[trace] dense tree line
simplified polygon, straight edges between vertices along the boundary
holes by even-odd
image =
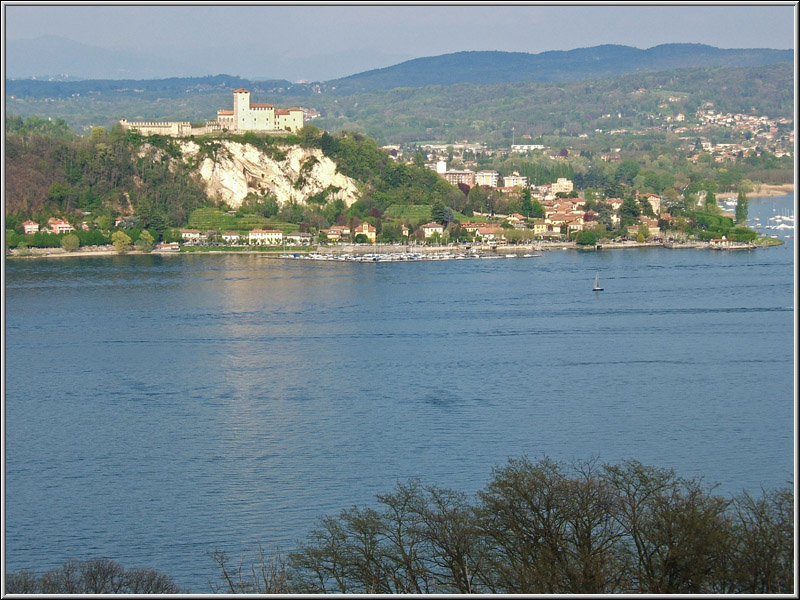
[[[136,568],[125,568],[117,562],[107,559],[92,559],[83,561],[75,560],[68,560],[59,567],[40,574],[28,570],[24,570],[7,574],[5,580],[5,594],[39,594],[43,595],[82,594],[169,594],[188,593],[176,585],[171,577],[152,569]]]
[[[793,492],[789,486],[755,497],[747,493],[725,499],[700,480],[678,477],[674,472],[631,461],[606,466],[592,460],[566,465],[544,459],[534,463],[523,457],[495,470],[489,484],[472,498],[460,492],[410,481],[377,498],[375,505],[351,508],[321,519],[299,550],[285,557],[260,551],[250,565],[232,563],[224,551],[213,552],[220,576],[216,591],[239,593],[427,593],[576,594],[634,593],[671,594],[732,593],[792,593],[794,589]]]

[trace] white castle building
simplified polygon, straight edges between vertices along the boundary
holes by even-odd
[[[201,135],[206,133],[228,131],[236,133],[249,131],[268,132],[296,132],[304,126],[304,112],[302,108],[279,109],[270,104],[254,104],[250,102],[250,92],[242,88],[233,91],[233,110],[218,110],[216,121],[207,121],[205,126],[193,127],[190,122],[129,122],[124,118],[119,121],[123,130],[136,129],[141,135],[153,135],[157,134],[175,137],[194,135]]]

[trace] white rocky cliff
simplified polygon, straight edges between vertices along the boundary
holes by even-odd
[[[203,152],[196,142],[182,142],[181,147],[184,161],[199,160],[198,170],[205,184],[207,196],[226,202],[232,209],[238,208],[249,193],[274,195],[280,204],[291,202],[304,203],[308,197],[328,190],[326,200],[342,199],[348,207],[359,198],[359,192],[353,180],[337,172],[336,164],[318,149],[305,149],[298,146],[290,146],[280,149],[286,155],[284,160],[274,160],[252,145],[229,141],[220,141],[214,159]],[[329,192],[333,188],[338,188],[337,192]]]

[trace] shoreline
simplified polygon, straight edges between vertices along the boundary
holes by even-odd
[[[783,184],[779,185],[767,184],[759,184],[753,192],[747,194],[747,199],[762,198],[768,198],[784,196],[794,193],[794,184]],[[731,193],[734,198],[735,194]],[[721,196],[726,194],[718,194]]]
[[[131,251],[120,253],[108,247],[102,247],[98,249],[79,249],[68,253],[62,248],[29,248],[29,254],[21,256],[14,252],[4,254],[6,259],[87,257],[91,256],[154,255],[162,256],[196,254],[234,254],[263,255],[269,258],[282,258],[283,251],[278,249],[273,251],[257,250],[214,250],[198,252],[153,251],[149,253],[138,251]],[[501,249],[505,252],[523,252],[559,249],[574,249],[584,251],[591,249],[578,246],[573,242],[544,242],[533,244],[523,244],[516,246],[502,246],[494,248],[488,246],[472,245],[491,254],[499,253]],[[784,196],[794,193],[794,184],[770,185],[759,185],[757,190],[747,194],[749,200],[760,198],[766,199]],[[661,242],[646,242],[641,244],[634,242],[603,243],[599,249],[621,249],[647,247],[669,247]],[[343,245],[337,248],[336,253],[356,252],[361,253],[372,253],[387,245],[376,244],[371,246],[356,247],[351,245]],[[447,250],[458,249],[458,246],[442,246],[438,247],[428,246],[400,246],[408,253],[413,248],[415,252],[438,252]],[[333,253],[333,247],[328,246],[324,250],[318,247],[314,250],[307,249],[286,251],[287,254],[307,254],[311,252],[320,252]],[[683,246],[703,249],[708,248],[708,244],[697,243]],[[758,248],[766,248],[784,244],[757,244]],[[733,216],[734,212],[722,210],[724,215]]]
[[[330,247],[300,250],[291,252],[254,250],[250,251],[218,250],[198,252],[153,251],[149,253],[137,251],[122,253],[112,250],[75,251],[71,252],[53,248],[46,252],[32,252],[27,255],[6,254],[5,259],[35,259],[154,255],[159,256],[214,255],[261,255],[270,259],[290,259],[311,254],[332,255],[356,255],[390,253],[437,254],[451,252],[464,252],[464,246],[392,246],[388,249],[380,244],[372,246],[355,247],[346,245],[334,249]],[[562,250],[573,250],[581,252],[591,252],[607,250],[653,248],[683,249],[722,250],[707,243],[699,241],[680,243],[626,241],[599,244],[595,247],[584,247],[572,242],[556,242],[493,247],[472,245],[472,249],[481,256],[491,257],[495,256],[499,257],[516,254]],[[744,244],[722,249],[728,251],[776,247],[785,244],[782,240],[779,244]]]

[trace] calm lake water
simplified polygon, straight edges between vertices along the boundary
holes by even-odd
[[[237,558],[260,542],[293,550],[320,516],[365,503],[411,477],[472,493],[486,486],[492,470],[512,457],[633,459],[718,483],[724,495],[781,486],[794,477],[794,238],[781,247],[740,252],[652,249],[591,252],[549,251],[539,258],[366,264],[279,260],[247,255],[132,256],[13,261],[6,262],[5,555],[7,570],[53,568],[68,558],[109,557],[126,565],[160,569],[199,594],[217,574],[207,552],[221,547]],[[751,202],[750,215],[761,219],[793,209],[793,196]],[[597,271],[605,292],[590,291]]]

